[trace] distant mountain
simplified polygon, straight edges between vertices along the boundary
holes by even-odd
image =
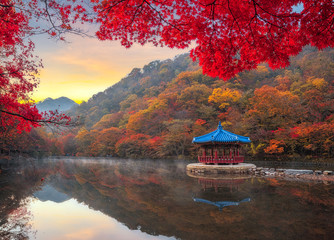
[[[72,100],[66,97],[61,97],[56,99],[48,98],[44,99],[46,100],[41,101],[36,104],[37,109],[41,112],[48,111],[53,110],[51,111],[58,110],[59,112],[63,112],[68,110],[74,106],[77,106],[78,104]]]
[[[48,201],[52,201],[56,203],[60,203],[68,200],[72,197],[70,197],[66,194],[62,193],[58,191],[53,187],[49,185],[45,185],[41,190],[34,193],[33,195],[41,201],[43,202]]]

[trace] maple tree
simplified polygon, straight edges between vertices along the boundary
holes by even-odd
[[[11,5],[11,1],[1,1],[0,14],[1,23],[0,28],[0,47],[1,51],[0,74],[0,117],[2,132],[7,128],[5,127],[16,125],[19,131],[26,130],[32,126],[36,126],[37,122],[41,120],[41,116],[35,107],[32,107],[32,104],[28,102],[29,98],[29,94],[37,85],[37,81],[34,75],[37,74],[37,68],[40,64],[34,60],[32,53],[34,46],[31,41],[24,41],[25,33],[30,30],[27,16],[15,10]],[[31,119],[32,121],[27,122],[26,119]],[[13,117],[15,115],[22,117]]]
[[[94,9],[97,15],[94,20],[101,25],[96,35],[103,40],[120,40],[125,47],[129,47],[135,42],[142,44],[150,42],[155,45],[180,48],[184,48],[195,45],[191,52],[192,59],[198,59],[204,73],[213,76],[218,76],[227,80],[243,70],[255,69],[259,63],[266,62],[274,69],[289,66],[289,56],[298,54],[305,45],[311,45],[321,49],[334,46],[333,22],[334,3],[330,0],[286,0],[282,1],[252,0],[248,1],[238,0],[181,0],[177,1],[171,0],[158,1],[138,0],[129,1],[119,0],[106,0],[102,1],[94,0]]]
[[[38,8],[39,3],[33,0],[30,4],[20,1],[0,0],[0,54],[1,58],[0,67],[0,128],[2,132],[15,127],[18,133],[25,131],[30,131],[32,127],[40,126],[42,124],[59,124],[68,125],[71,118],[56,111],[43,114],[39,113],[30,97],[33,90],[37,87],[38,83],[37,74],[42,65],[39,59],[33,55],[34,44],[28,37],[37,30],[29,25],[33,15],[39,19],[43,16],[51,16],[45,8],[43,15],[42,8]],[[44,30],[51,34],[50,30]]]

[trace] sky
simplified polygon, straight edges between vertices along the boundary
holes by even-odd
[[[189,51],[189,49],[181,50],[157,47],[150,45],[135,45],[128,49],[121,46],[119,42],[105,41],[101,41],[95,38],[91,38],[72,35],[66,37],[67,42],[57,41],[49,39],[47,35],[34,36],[35,48],[35,54],[42,59],[44,67],[40,72],[40,83],[32,95],[32,99],[39,101],[49,97],[54,98],[65,96],[79,103],[87,100],[95,94],[102,91],[116,83],[128,74],[133,68],[137,67],[141,68],[152,61],[157,60],[164,60]]]
[[[31,199],[28,205],[28,212],[30,215],[31,232],[29,234],[31,239],[50,240],[66,239],[77,240],[89,240],[93,239],[104,240],[114,239],[121,240],[171,240],[175,239],[174,237],[156,236],[150,235],[137,229],[137,230],[130,229],[122,223],[113,218],[112,218],[81,203],[74,199],[72,199],[59,203],[48,201],[43,202],[36,199]]]

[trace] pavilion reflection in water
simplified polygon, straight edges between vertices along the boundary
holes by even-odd
[[[239,185],[245,182],[245,178],[232,178],[218,179],[202,178],[198,178],[198,183],[201,185],[203,190],[205,191],[209,190],[214,189],[215,192],[218,192],[220,189],[228,187],[232,193],[233,190],[238,190]]]
[[[203,191],[208,191],[215,190],[213,191],[218,192],[222,189],[230,188],[230,192],[237,191],[238,191],[240,185],[242,185],[246,180],[251,178],[250,176],[244,175],[234,175],[236,174],[224,175],[219,174],[201,175],[195,174],[192,172],[187,172],[188,177],[196,178],[198,179],[198,183],[202,186]]]
[[[225,207],[228,206],[238,206],[240,203],[245,202],[250,202],[251,200],[250,198],[246,198],[240,201],[217,201],[215,202],[204,199],[198,198],[194,198],[192,199],[196,202],[199,202],[208,204],[213,205],[218,207],[220,211]]]
[[[222,191],[226,190],[226,188],[230,190],[230,193],[238,192],[239,186],[245,183],[246,179],[251,177],[247,176],[223,175],[225,176],[219,175],[201,176],[195,175],[188,171],[188,176],[198,179],[198,183],[202,186],[202,190],[205,192],[213,192],[213,190],[217,194]],[[218,207],[220,212],[224,207],[231,206],[238,206],[240,203],[249,202],[252,200],[248,197],[238,201],[211,201],[202,197],[203,198],[196,197],[192,197],[194,202],[204,203]]]

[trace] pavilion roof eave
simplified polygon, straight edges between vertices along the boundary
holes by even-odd
[[[192,142],[196,144],[232,144],[249,143],[251,142],[249,138],[250,137],[246,137],[229,132],[223,129],[220,122],[219,121],[218,128],[214,131],[212,132],[198,137],[194,137]]]
[[[199,142],[201,143],[197,142],[194,142],[194,144],[203,145],[210,145],[208,144],[213,145],[239,145],[244,144],[246,143],[238,142]]]

